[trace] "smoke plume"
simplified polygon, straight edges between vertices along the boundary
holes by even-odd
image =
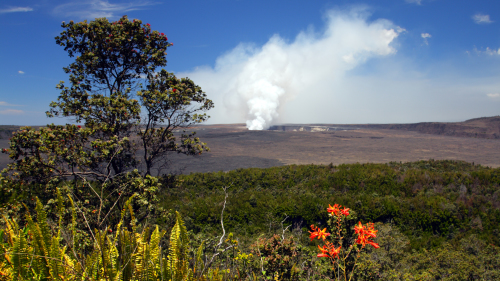
[[[330,11],[326,15],[325,26],[321,32],[310,30],[299,33],[293,41],[289,42],[278,35],[274,35],[266,44],[260,47],[249,44],[242,44],[218,58],[214,68],[209,67],[199,68],[189,73],[179,74],[192,78],[216,103],[216,113],[212,121],[216,123],[233,123],[245,120],[249,130],[261,130],[269,128],[272,124],[280,121],[280,113],[287,102],[298,96],[309,96],[313,100],[318,94],[314,89],[325,88],[338,82],[346,72],[374,57],[388,56],[397,52],[392,43],[404,29],[396,26],[386,20],[368,21],[366,12],[358,9],[347,12]]]

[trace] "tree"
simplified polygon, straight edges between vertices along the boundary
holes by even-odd
[[[120,140],[130,137],[134,130],[140,136],[141,146],[144,152],[143,157],[146,167],[145,175],[149,175],[155,162],[170,151],[188,154],[199,154],[208,148],[193,134],[181,134],[179,144],[173,131],[179,127],[183,128],[205,121],[208,117],[206,113],[198,114],[213,107],[213,102],[188,78],[179,79],[164,70],[155,73],[156,68],[166,65],[166,49],[174,44],[167,42],[167,36],[157,31],[152,31],[150,25],[137,20],[129,21],[125,15],[119,21],[111,23],[104,19],[97,19],[87,24],[88,22],[63,24],[64,31],[56,39],[57,44],[64,46],[70,57],[77,55],[76,61],[64,69],[70,76],[71,87],[67,88],[62,82],[57,86],[62,90],[58,102],[53,102],[47,116],[64,116],[75,117],[76,122],[84,122],[85,127],[93,130],[92,136],[103,141],[111,141],[116,137]],[[110,149],[107,160],[111,162],[111,167],[115,173],[120,173],[129,167],[135,167],[139,159],[131,156],[137,148],[127,140],[119,145],[120,153],[114,148]],[[130,98],[132,89],[141,89],[138,93],[139,101]],[[140,116],[141,107],[146,109],[146,115]]]
[[[69,124],[62,126],[52,124],[38,130],[26,127],[15,133],[10,142],[10,150],[5,150],[14,161],[0,176],[0,181],[9,181],[11,188],[15,185],[16,192],[23,192],[28,206],[35,195],[46,200],[55,197],[56,186],[61,185],[61,180],[73,179],[73,187],[64,189],[74,198],[82,212],[102,212],[93,226],[101,227],[105,219],[113,218],[112,210],[120,210],[126,198],[136,193],[135,207],[138,217],[146,217],[156,203],[159,186],[158,179],[151,177],[151,170],[170,152],[194,155],[208,150],[207,146],[196,137],[194,132],[177,134],[173,130],[182,129],[204,121],[208,118],[205,112],[213,107],[213,103],[194,82],[187,78],[179,79],[163,69],[157,72],[158,68],[166,65],[166,49],[172,45],[164,34],[151,29],[150,25],[124,17],[112,23],[103,18],[92,21],[61,23],[65,30],[56,38],[56,43],[64,47],[70,57],[76,57],[75,61],[63,69],[70,77],[68,86],[62,80],[57,86],[61,91],[57,101],[51,103],[47,116],[72,118],[79,125]],[[34,183],[43,184],[37,189],[25,186]],[[146,169],[140,170],[141,160]],[[119,211],[113,217],[119,218]],[[138,211],[142,207],[144,212]]]
[[[173,75],[164,70],[162,70],[150,79],[146,89],[137,93],[146,112],[145,121],[138,132],[141,138],[144,151],[144,162],[146,166],[146,174],[150,174],[154,165],[166,159],[165,154],[171,151],[192,155],[201,154],[204,150],[208,150],[204,143],[200,142],[199,138],[195,137],[195,133],[187,134],[184,132],[181,136],[181,142],[177,143],[173,130],[205,121],[209,117],[205,114],[197,114],[197,112],[207,110],[213,107],[212,101],[207,99],[199,86],[195,85],[193,81],[187,78],[178,79]],[[192,106],[193,102],[197,103],[200,107]]]
[[[70,57],[76,56],[76,60],[63,70],[70,75],[70,85],[66,86],[62,80],[57,86],[61,91],[57,101],[50,104],[51,109],[46,113],[50,117],[72,117],[76,123],[83,123],[85,127],[70,125],[62,126],[50,125],[40,130],[25,128],[15,134],[11,141],[11,158],[15,160],[12,170],[20,170],[26,180],[44,180],[63,177],[76,174],[101,180],[137,168],[140,160],[144,160],[145,170],[143,176],[150,174],[155,163],[167,153],[172,151],[192,155],[199,154],[209,149],[192,133],[186,133],[176,136],[174,130],[187,127],[205,121],[208,117],[204,111],[212,109],[213,103],[194,82],[187,78],[180,79],[164,70],[155,72],[158,67],[166,65],[166,48],[173,45],[162,32],[152,31],[149,24],[144,24],[139,20],[130,20],[125,16],[114,23],[104,18],[88,22],[61,24],[65,29],[56,39],[57,44],[64,46]],[[133,98],[132,89],[137,90],[137,99]],[[139,148],[143,150],[142,156],[136,155]],[[144,108],[145,114],[140,113]]]

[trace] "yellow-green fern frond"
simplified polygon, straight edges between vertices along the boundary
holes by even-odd
[[[38,198],[36,198],[36,208],[35,208],[37,215],[37,224],[39,231],[40,229],[40,234],[44,244],[45,252],[48,253],[48,251],[47,247],[51,244],[51,240],[52,234],[51,230],[47,223],[47,215],[43,208],[42,204]]]
[[[176,212],[176,222],[172,230],[170,240],[170,245],[166,273],[167,271],[168,278],[174,281],[178,280],[182,280],[184,276],[187,276],[188,270],[188,264],[189,264],[187,251],[189,246],[187,231],[184,223],[179,212]]]
[[[37,218],[37,223],[35,223],[29,214],[27,216],[28,226],[32,235],[34,249],[30,266],[31,270],[37,274],[40,278],[48,278],[50,275],[50,265],[49,267],[50,260],[52,240],[52,234],[50,229],[47,223],[47,216],[39,199],[37,198],[36,206]]]
[[[27,239],[23,232],[18,229],[16,233],[12,233],[12,238],[11,236],[13,242],[10,255],[11,267],[12,268],[11,272],[13,280],[23,280],[30,275],[30,271],[28,267],[30,263],[30,257],[33,253],[32,249],[28,245]]]
[[[202,258],[204,243],[204,241],[203,240],[199,247],[196,254],[194,268],[193,266],[193,271],[196,275],[196,271],[197,272],[201,273],[202,269],[203,261],[202,263]],[[199,267],[201,268],[198,268]]]
[[[119,222],[117,226],[116,232],[119,233],[121,232],[121,227],[123,223],[125,215],[127,210],[129,210],[131,217],[132,221],[134,224],[135,226],[134,218],[135,220],[133,210],[131,207],[131,204],[133,199],[136,195],[137,194],[133,194],[125,203],[125,204],[121,212],[121,217]],[[118,235],[114,238],[118,239]],[[116,243],[116,240],[115,241]]]
[[[161,280],[163,270],[162,265],[161,248],[159,244],[164,232],[159,230],[157,225],[148,241],[149,232],[147,228],[141,235],[137,234],[137,250],[134,254],[135,267],[136,277],[142,280]]]
[[[162,270],[161,267],[161,258],[162,260],[160,242],[165,233],[165,231],[160,231],[158,226],[157,225],[151,236],[149,245],[150,249],[150,259],[153,263],[152,266],[157,274],[160,274]]]
[[[64,204],[62,196],[59,188],[57,188],[57,197],[58,209],[59,221],[58,226],[59,226],[58,231],[58,235],[60,238],[60,232],[62,228],[62,224],[64,213]]]
[[[72,221],[70,229],[71,229],[72,236],[72,240],[73,248],[75,244],[76,232],[76,217],[77,217],[75,205],[73,200],[71,196],[69,195],[68,194],[69,201],[70,199],[71,207]]]

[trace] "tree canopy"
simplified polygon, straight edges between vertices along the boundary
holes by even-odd
[[[56,87],[61,90],[58,99],[50,104],[49,117],[69,117],[82,126],[68,124],[64,126],[49,125],[39,131],[28,127],[14,134],[11,142],[10,157],[15,161],[9,168],[19,172],[25,180],[45,181],[50,179],[77,175],[90,176],[100,180],[141,167],[141,160],[144,168],[139,170],[143,176],[151,174],[154,165],[164,160],[166,153],[173,152],[196,155],[208,150],[207,146],[196,137],[194,132],[174,133],[175,129],[184,129],[207,120],[206,111],[213,107],[213,103],[200,88],[189,78],[178,79],[175,75],[159,68],[166,65],[166,49],[172,45],[165,34],[151,29],[150,24],[123,16],[118,21],[110,22],[104,18],[92,21],[62,23],[64,31],[55,38],[57,44],[64,47],[70,57],[76,57],[75,61],[63,69],[69,76],[69,84],[62,81]]]
[[[136,211],[139,218],[151,213],[155,207],[160,184],[157,178],[151,177],[153,169],[158,168],[158,174],[168,159],[167,153],[181,153],[189,155],[197,155],[210,149],[194,133],[187,130],[193,125],[203,122],[209,118],[205,112],[213,107],[213,103],[200,88],[189,78],[180,79],[160,67],[166,66],[166,50],[173,45],[164,33],[151,29],[150,24],[123,16],[118,21],[110,22],[105,17],[91,21],[62,23],[63,32],[54,39],[75,61],[62,69],[69,75],[69,83],[62,81],[56,87],[61,90],[58,99],[51,103],[47,116],[73,119],[73,124],[59,125],[50,124],[40,129],[25,127],[14,133],[10,141],[10,149],[4,151],[14,161],[0,174],[0,181],[10,184],[9,190],[22,193],[27,204],[32,204],[35,195],[45,201],[55,198],[56,188],[63,184],[63,190],[70,194],[83,213],[99,212],[93,226],[99,228],[106,218],[119,217],[119,211],[127,198],[134,195]],[[40,184],[40,188],[33,188],[33,183]],[[68,186],[68,180],[72,181],[72,186]]]

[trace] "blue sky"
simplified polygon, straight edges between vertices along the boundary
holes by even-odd
[[[62,68],[73,61],[61,47],[56,45],[54,39],[62,30],[61,21],[79,21],[103,17],[114,20],[125,14],[151,24],[152,28],[166,34],[174,46],[168,49],[166,69],[182,77],[189,76],[215,101],[215,108],[210,111],[211,123],[247,123],[248,128],[263,129],[275,123],[400,123],[434,121],[460,121],[477,117],[499,115],[500,108],[500,1],[425,0],[335,1],[256,0],[146,1],[83,0],[77,1],[6,1],[0,2],[0,124],[31,125],[72,122],[70,120],[45,118],[45,112],[50,102],[57,99],[58,91],[55,86],[60,80],[69,81]]]

